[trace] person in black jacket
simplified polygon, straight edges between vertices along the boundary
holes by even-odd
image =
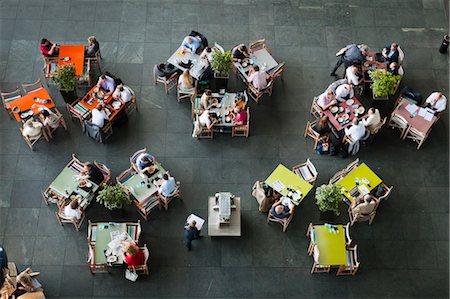
[[[383,48],[382,52],[382,56],[384,57],[386,64],[387,65],[389,66],[392,62],[394,62],[398,64],[399,61],[399,57],[398,44],[394,43],[393,42],[390,46],[388,45]]]
[[[200,231],[197,229],[195,220],[193,220],[189,223],[185,223],[184,230],[184,234],[187,240],[186,245],[186,246],[188,249],[190,251],[192,247],[192,244],[191,244],[193,240],[199,239],[203,236],[200,236]]]

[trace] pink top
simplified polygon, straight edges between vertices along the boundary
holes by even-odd
[[[241,110],[241,112],[237,113],[236,116],[236,122],[242,125],[245,125],[247,122],[247,114],[245,110]]]

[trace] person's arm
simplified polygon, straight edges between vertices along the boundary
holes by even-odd
[[[337,100],[335,99],[334,99],[328,104],[326,105],[321,109],[326,110],[330,108],[330,107],[336,104],[337,104]]]
[[[55,51],[57,45],[55,44],[53,44],[51,48],[48,52],[49,55],[53,55]]]

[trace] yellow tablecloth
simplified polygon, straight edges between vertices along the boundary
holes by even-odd
[[[342,194],[344,194],[352,202],[354,198],[350,195],[349,191],[356,186],[355,178],[359,178],[359,186],[365,185],[368,190],[370,191],[377,187],[382,181],[365,163],[361,163],[358,167],[354,169],[344,177],[341,181],[336,183],[341,186],[346,190],[342,190]],[[364,185],[363,178],[365,178],[370,182]]]
[[[330,232],[328,228],[323,225],[318,225],[313,227],[314,232],[317,246],[319,250],[319,264],[326,266],[334,266],[345,265],[347,262],[347,258],[345,236],[344,227],[341,225],[336,225],[338,232],[334,233]]]
[[[265,182],[270,186],[276,190],[277,189],[273,187],[278,180],[284,185],[284,189],[277,191],[283,195],[287,195],[289,191],[287,188],[293,189],[302,193],[302,196],[298,202],[294,202],[297,206],[306,196],[313,187],[313,186],[294,173],[283,165],[279,164],[277,167],[266,180]]]

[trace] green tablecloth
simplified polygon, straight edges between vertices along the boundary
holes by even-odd
[[[106,260],[105,251],[108,247],[109,242],[111,242],[111,232],[116,231],[122,232],[126,232],[126,223],[110,223],[106,222],[104,223],[97,223],[96,235],[95,240],[95,264],[106,264]],[[116,263],[117,264],[123,263],[122,257],[120,255]],[[105,228],[106,225],[109,228]]]
[[[158,187],[154,185],[152,181],[158,177],[158,175],[163,174],[167,171],[159,164],[157,163],[158,169],[160,170],[155,173],[148,179],[149,183],[148,184],[150,187],[147,186],[147,179],[143,178],[140,174],[135,174],[130,177],[125,181],[121,183],[130,190],[132,194],[140,203],[143,203],[151,196],[158,191]]]
[[[313,227],[317,246],[319,250],[319,265],[334,266],[345,265],[347,262],[346,248],[346,244],[344,228],[342,225],[335,225],[338,229],[337,233],[330,232],[328,228],[323,225],[317,225]]]

